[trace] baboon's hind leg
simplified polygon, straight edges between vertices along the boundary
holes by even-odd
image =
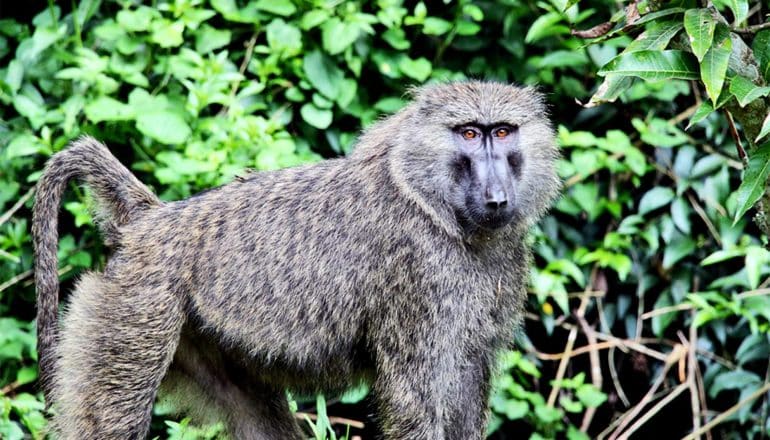
[[[250,372],[238,367],[214,346],[183,332],[182,338],[172,365],[161,386],[161,396],[172,400],[177,408],[195,421],[206,423],[220,421],[225,422],[230,440],[271,440],[275,439],[290,440],[305,438],[288,406],[285,390],[259,382]]]
[[[169,292],[157,286],[127,290],[120,289],[102,276],[90,274],[80,280],[71,298],[62,329],[54,378],[53,429],[60,439],[145,439],[149,427],[152,405],[160,382],[167,370],[175,351],[184,317],[180,300]]]

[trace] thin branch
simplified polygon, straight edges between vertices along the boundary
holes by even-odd
[[[725,110],[724,112],[727,120],[731,135],[736,145],[736,148],[739,156],[744,163],[747,161],[747,157],[745,149],[744,149],[740,140],[740,137],[736,128],[731,114],[729,111]]]
[[[560,383],[564,377],[575,342],[578,331],[578,327],[574,327],[570,331],[564,353],[557,370],[557,373],[554,379],[554,385],[548,397],[547,404],[549,407],[553,407],[555,403],[561,388]],[[587,295],[583,297],[576,313],[577,316],[582,317],[589,302],[590,296]],[[591,291],[595,282],[597,273],[597,266],[593,267],[589,282],[586,286],[586,292]]]
[[[615,347],[611,347],[608,352],[608,362],[610,373],[611,378],[614,386],[619,398],[623,403],[625,407],[630,407],[630,402],[624,391],[624,390],[620,382],[615,363]]]
[[[770,29],[770,22],[760,24],[746,27],[747,28],[735,28],[731,30],[735,32],[742,34],[754,34],[759,32],[765,29]]]
[[[623,417],[623,419],[609,438],[609,440],[616,440],[625,428],[644,408],[651,401],[653,396],[658,389],[663,384],[672,365],[676,363],[683,354],[683,351],[680,344],[676,346],[680,348],[675,348],[668,356],[664,365],[663,369],[658,376],[652,386],[639,402],[635,406],[632,410]]]
[[[588,341],[590,365],[591,365],[591,375],[593,385],[598,389],[602,389],[603,384],[601,366],[601,361],[596,347],[598,343],[594,329],[589,325],[583,315],[578,315],[577,319]],[[596,411],[596,407],[589,407],[585,411],[580,430],[585,433],[587,432]]]
[[[328,420],[330,424],[345,425],[355,428],[359,429],[363,429],[365,426],[363,422],[356,420],[340,417],[329,416]],[[297,412],[293,415],[300,420],[305,420],[305,416],[306,417],[312,420],[318,420],[318,415],[311,413]]]
[[[652,310],[643,314],[642,315],[642,321],[656,316],[688,310],[692,309],[694,305],[687,303],[683,303],[677,305],[662,307],[661,308]]]
[[[2,225],[14,215],[16,211],[18,211],[34,193],[35,187],[31,187],[13,206],[0,217],[0,225]]]
[[[628,429],[628,430],[618,437],[618,440],[628,440],[632,434],[670,403],[684,391],[689,387],[685,382],[676,387],[673,391],[651,408],[632,425]]]
[[[727,410],[721,413],[698,430],[686,436],[681,440],[695,440],[700,435],[706,432],[708,432],[734,413],[743,406],[751,402],[770,390],[770,382],[768,382],[749,396],[732,406]]]
[[[239,68],[239,74],[243,76],[245,72],[252,57],[258,34],[255,32],[250,39],[246,44],[246,51],[243,59]],[[235,97],[239,88],[241,82],[240,80],[234,82],[231,88],[229,96],[229,101],[232,101]],[[224,105],[218,113],[218,116],[221,116],[227,113],[229,109],[229,105]]]
[[[689,337],[687,349],[688,353],[688,365],[687,384],[690,390],[690,396],[692,412],[693,432],[697,432],[701,426],[701,415],[699,395],[697,383],[697,366],[696,349],[698,336],[697,335],[697,329],[695,325],[695,317],[696,313],[693,309],[691,312],[691,322],[689,330]]]

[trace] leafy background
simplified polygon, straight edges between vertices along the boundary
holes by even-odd
[[[184,0],[141,2],[137,0],[50,1],[0,5],[0,439],[41,438],[45,425],[42,398],[37,385],[30,231],[31,195],[45,159],[84,132],[106,141],[116,156],[168,201],[228,182],[248,168],[275,169],[349,153],[361,128],[403,106],[408,85],[475,77],[540,86],[547,94],[563,154],[558,170],[565,183],[564,196],[531,236],[536,253],[525,329],[517,335],[517,350],[504,353],[491,402],[490,438],[645,438],[649,437],[762,438],[768,436],[770,253],[766,250],[768,157],[770,55],[769,2],[632,2],[621,5],[601,0],[485,1]],[[297,396],[292,402],[314,438],[371,438],[377,434],[364,388],[341,396]],[[103,266],[105,251],[93,227],[87,191],[72,184],[63,208],[59,257],[63,296],[79,272]],[[222,428],[172,416],[173,408],[161,400],[154,409],[153,436],[178,439],[217,438]]]

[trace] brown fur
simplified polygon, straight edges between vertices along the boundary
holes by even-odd
[[[62,439],[124,439],[145,437],[157,388],[181,395],[191,412],[223,414],[233,439],[300,439],[301,433],[288,408],[283,389],[304,393],[338,392],[363,381],[371,383],[381,429],[387,439],[467,439],[484,437],[490,376],[496,352],[508,343],[521,317],[530,255],[524,240],[528,227],[542,215],[560,187],[553,168],[557,152],[541,98],[535,91],[494,83],[466,82],[425,87],[416,91],[414,103],[364,132],[352,156],[303,167],[255,174],[185,200],[162,204],[96,141],[84,137],[49,161],[37,191],[33,229],[36,249],[42,384],[55,413],[52,427]],[[518,147],[524,159],[517,181],[516,202],[522,214],[512,223],[495,231],[469,227],[458,221],[457,193],[450,166],[456,151],[447,134],[451,127],[472,122],[483,124],[504,122],[518,126]],[[56,214],[65,183],[76,176],[93,189],[104,210],[101,223],[115,250],[103,272],[82,276],[64,315],[60,339],[56,336]]]

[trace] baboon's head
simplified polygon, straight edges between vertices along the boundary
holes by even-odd
[[[416,91],[414,103],[405,110],[409,120],[395,153],[408,163],[407,177],[425,199],[436,199],[447,205],[465,230],[494,230],[513,223],[530,223],[540,216],[555,196],[560,184],[554,170],[555,161],[558,155],[542,96],[531,88],[520,88],[498,83],[472,81],[422,87]]]

